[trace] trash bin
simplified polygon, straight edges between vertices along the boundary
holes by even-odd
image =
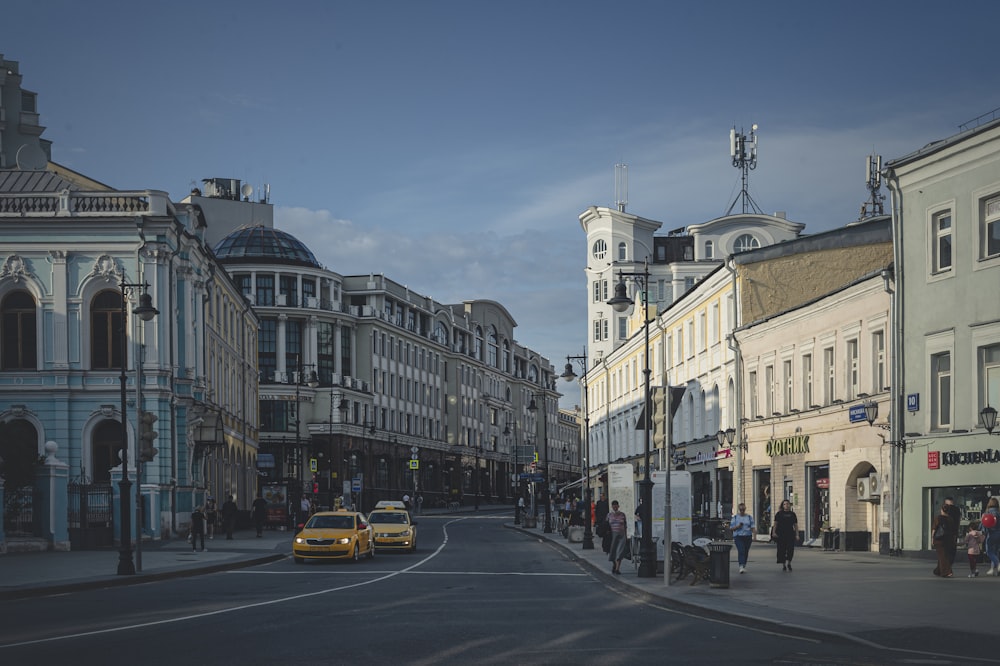
[[[730,552],[732,545],[728,543],[714,543],[709,544],[710,566],[710,576],[709,580],[711,588],[728,588],[730,577]]]
[[[525,514],[522,519],[522,526],[525,528],[537,528],[537,517],[527,514]]]

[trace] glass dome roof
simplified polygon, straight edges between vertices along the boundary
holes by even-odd
[[[305,245],[292,235],[277,229],[260,225],[240,227],[225,237],[215,246],[214,251],[219,261],[240,262],[260,262],[304,265],[322,268],[313,253]]]

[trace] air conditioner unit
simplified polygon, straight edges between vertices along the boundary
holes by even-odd
[[[870,501],[870,477],[862,477],[857,480],[857,501]]]
[[[869,476],[869,493],[871,497],[876,499],[880,496],[882,491],[879,473],[871,473]]]

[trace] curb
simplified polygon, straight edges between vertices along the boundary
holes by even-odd
[[[133,576],[112,577],[83,581],[62,583],[46,586],[38,586],[27,588],[16,588],[0,591],[0,600],[14,600],[61,594],[72,592],[135,585],[149,582],[181,578],[243,568],[278,561],[288,557],[288,553],[277,553],[261,557],[190,568],[183,568],[146,574],[140,573]]]

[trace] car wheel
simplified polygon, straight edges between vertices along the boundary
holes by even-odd
[[[303,564],[305,560],[302,557],[294,556],[294,562],[297,564]]]
[[[357,563],[360,559],[359,552],[359,547],[357,543],[355,543],[353,553],[353,561]]]

